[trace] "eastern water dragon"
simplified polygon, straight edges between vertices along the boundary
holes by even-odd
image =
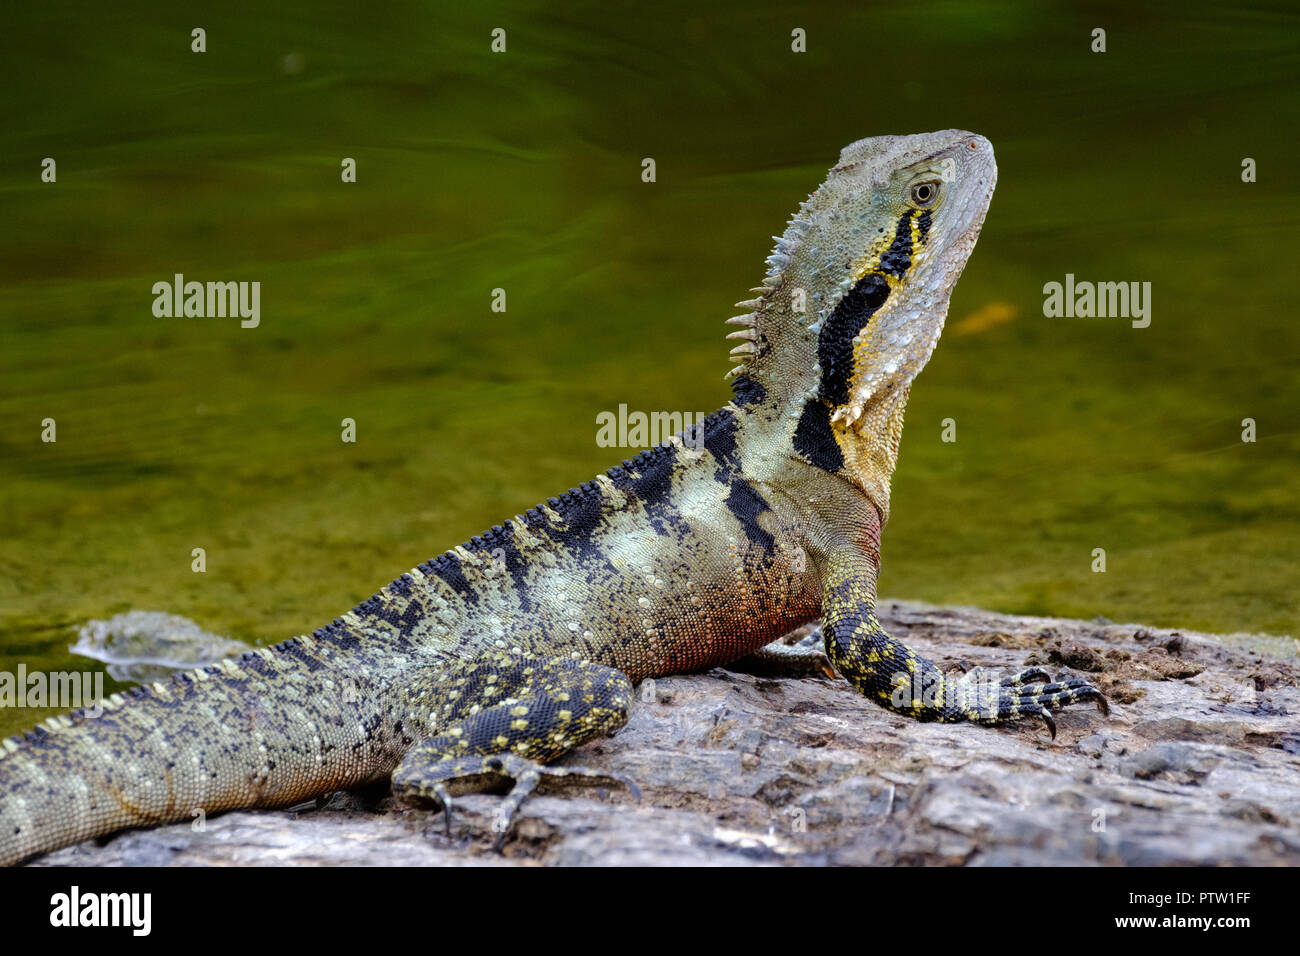
[[[49,719],[33,731],[0,741],[0,862],[10,864],[117,829],[190,819],[194,811],[286,806],[332,791],[386,779],[403,802],[448,808],[459,793],[505,788],[505,821],[533,789],[628,781],[553,761],[581,743],[616,730],[626,721],[636,681],[762,656],[790,657],[772,642],[820,616],[825,658],[857,691],[892,711],[918,719],[996,724],[1031,715],[1051,721],[1051,708],[1104,697],[1086,681],[1031,670],[1003,678],[947,675],[883,631],[875,612],[878,558],[909,388],[938,341],[954,286],[975,244],[997,180],[992,147],[979,134],[951,131],[871,138],[850,145],[778,239],[764,280],[734,319],[733,399],[699,425],[411,570],[332,623],[312,633],[110,697],[99,716],[78,712]]]

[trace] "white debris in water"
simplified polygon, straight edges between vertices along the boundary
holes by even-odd
[[[106,663],[109,676],[119,681],[145,682],[166,678],[177,671],[203,666],[256,649],[247,643],[206,632],[191,620],[177,615],[153,611],[130,611],[105,620],[91,620],[79,628],[77,642],[69,646],[72,652]]]

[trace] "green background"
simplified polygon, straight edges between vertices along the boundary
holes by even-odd
[[[66,652],[73,626],[131,608],[175,611],[218,633],[269,643],[322,624],[416,563],[604,469],[629,453],[596,447],[595,415],[607,409],[710,411],[728,398],[723,321],[761,276],[771,239],[848,143],[864,136],[963,127],[990,137],[1000,165],[1000,183],[979,245],[953,299],[948,332],[913,391],[884,554],[884,596],[1216,630],[1295,634],[1300,324],[1296,312],[1297,191],[1294,167],[1300,24],[1281,7],[1174,6],[912,3],[809,8],[751,3],[613,6],[278,3],[269,11],[139,4],[13,7],[0,40],[6,92],[0,143],[0,669],[85,667]],[[245,331],[235,319],[155,319],[151,286],[179,271],[191,279],[261,281],[262,326]],[[1070,272],[1080,279],[1152,282],[1152,326],[1137,331],[1124,319],[1044,318],[1042,285]],[[42,713],[0,713],[0,730],[17,729]],[[507,29],[507,53],[489,52],[491,28]],[[358,183],[340,182],[341,158],[357,159]],[[1090,53],[1092,28],[1107,29],[1107,53]],[[57,159],[57,184],[39,182],[45,156]],[[807,30],[808,53],[790,52],[792,28]],[[193,27],[207,29],[207,53],[189,51]],[[342,418],[357,420],[357,444],[340,442]],[[207,574],[190,571],[193,547],[207,549]],[[507,289],[508,312],[489,311],[494,287]],[[1241,182],[1243,157],[1258,161],[1258,183]],[[45,417],[57,419],[58,443],[39,441]],[[956,419],[958,442],[940,442],[942,419]],[[640,181],[645,156],[657,160],[658,182]],[[1245,417],[1258,422],[1258,442],[1240,441]],[[1107,550],[1107,573],[1089,570],[1096,547]],[[992,309],[1008,321],[961,323]]]

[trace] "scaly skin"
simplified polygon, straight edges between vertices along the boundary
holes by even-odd
[[[908,389],[937,343],[953,287],[974,245],[995,184],[996,168],[988,141],[963,131],[863,140],[846,148],[824,184],[800,207],[769,261],[770,272],[730,337],[740,339],[732,402],[706,419],[702,443],[673,439],[407,573],[346,615],[312,634],[110,698],[102,716],[66,715],[0,745],[0,862],[11,863],[114,830],[240,807],[275,807],[387,777],[402,800],[450,807],[454,794],[515,783],[504,808],[507,821],[532,788],[628,781],[575,768],[545,766],[573,747],[624,724],[636,680],[737,661],[821,615],[828,661],[858,690],[888,709],[923,720],[1002,722],[1085,699],[1105,704],[1096,690],[1078,679],[1054,684],[1036,670],[995,682],[950,679],[883,631],[873,610],[879,550]]]

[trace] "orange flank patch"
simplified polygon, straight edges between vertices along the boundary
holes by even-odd
[[[1005,302],[992,302],[982,307],[953,325],[950,332],[959,335],[971,335],[981,333],[999,325],[1012,321],[1018,314],[1018,309],[1012,304]]]

